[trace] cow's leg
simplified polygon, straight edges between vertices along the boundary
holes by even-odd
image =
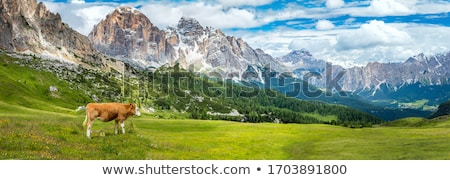
[[[121,121],[121,125],[120,123],[122,129],[122,133],[125,134],[125,127],[124,129],[125,125],[124,121]]]
[[[91,131],[91,129],[93,122],[94,121],[89,118],[89,120],[87,124],[87,133],[86,134],[89,139],[92,137],[90,137]]]
[[[115,134],[118,134],[118,125],[119,121],[117,120],[115,120]]]

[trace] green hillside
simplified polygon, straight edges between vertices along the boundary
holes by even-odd
[[[49,111],[70,112],[79,105],[84,103],[90,101],[90,98],[83,94],[73,90],[73,86],[66,82],[58,79],[52,73],[41,70],[36,70],[20,63],[24,60],[12,58],[3,54],[0,57],[0,82],[0,93],[1,95],[0,100],[5,103]],[[50,86],[57,87],[58,92],[52,93],[50,92]],[[28,61],[38,61],[32,59]],[[56,106],[60,107],[55,109]]]
[[[415,117],[401,119],[383,124],[383,126],[390,127],[407,127],[424,128],[433,127],[446,128],[450,128],[450,116],[446,115],[448,116],[442,116],[431,119],[419,118],[413,118]]]
[[[435,118],[441,116],[450,115],[450,101],[446,101],[448,102],[445,102],[439,105],[438,110],[429,117],[431,118]]]

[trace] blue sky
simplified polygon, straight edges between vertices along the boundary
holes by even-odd
[[[136,7],[161,29],[175,25],[182,16],[192,17],[197,19],[203,26],[209,26],[221,29],[225,34],[242,38],[254,48],[260,48],[274,56],[281,56],[291,51],[304,48],[310,51],[315,57],[346,66],[363,65],[369,62],[395,62],[404,61],[409,57],[422,53],[432,55],[450,51],[450,0],[357,0],[303,0],[291,1],[283,0],[279,1],[271,0],[214,0],[210,1],[192,0],[39,0],[44,2],[51,11],[60,13],[64,21],[83,34],[87,35],[94,25],[117,7],[123,5]]]

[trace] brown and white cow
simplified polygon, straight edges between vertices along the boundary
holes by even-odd
[[[110,103],[89,103],[86,107],[86,116],[85,120],[83,124],[85,127],[87,124],[87,137],[90,138],[91,129],[94,119],[98,119],[103,122],[107,122],[115,120],[115,133],[118,134],[118,123],[120,122],[122,129],[122,133],[125,133],[124,125],[124,121],[130,116],[135,115],[140,116],[140,112],[135,104]]]

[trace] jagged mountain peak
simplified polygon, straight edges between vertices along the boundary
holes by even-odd
[[[312,54],[307,50],[303,48],[299,50],[294,50],[289,53],[288,55],[294,56],[307,57],[312,57]]]
[[[120,27],[128,29],[132,29],[135,30],[140,27],[148,27],[152,29],[153,25],[149,19],[141,12],[137,9],[133,7],[127,6],[120,6],[106,16],[106,19],[105,19],[101,21],[104,22],[112,24],[117,23]]]
[[[129,6],[120,6],[116,8],[115,11],[112,12],[117,12],[122,14],[126,13],[141,14],[142,14],[139,10],[133,7]]]
[[[301,67],[306,68],[314,66],[315,67],[319,65],[325,64],[325,61],[316,59],[308,50],[304,49],[299,49],[301,50],[294,50],[289,53],[288,54],[281,57],[277,58],[280,62],[282,62],[288,67]]]
[[[409,63],[411,64],[419,62],[423,62],[427,61],[427,57],[424,53],[420,53],[420,54],[413,56],[409,58],[405,61],[405,63]]]
[[[196,35],[201,35],[204,33],[205,29],[195,18],[185,17],[181,17],[181,18],[178,23],[177,28],[181,34],[186,35],[191,35],[189,36]]]
[[[89,39],[93,42],[95,48],[109,56],[124,60],[138,67],[158,66],[162,62],[166,62],[168,58],[172,58],[173,53],[168,44],[166,39],[166,32],[153,25],[150,20],[145,15],[135,8],[127,6],[122,6],[117,8],[109,14],[93,28],[89,35]]]
[[[177,27],[180,28],[186,28],[201,27],[203,28],[198,20],[195,19],[195,18],[183,16],[184,17],[181,17],[178,23]]]

